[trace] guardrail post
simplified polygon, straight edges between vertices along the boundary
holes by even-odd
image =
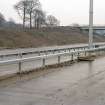
[[[104,52],[105,55],[105,49],[103,50]]]
[[[59,64],[61,60],[61,56],[59,54],[58,59],[58,64]]]
[[[71,61],[73,61],[73,54],[71,54]]]
[[[84,47],[83,49],[85,50],[87,48]]]
[[[77,54],[77,59],[79,59],[80,53]]]
[[[22,72],[22,67],[21,69],[22,64],[23,63],[19,62],[19,74],[23,73]]]
[[[99,57],[101,55],[101,51],[99,49]]]
[[[38,54],[39,57],[41,55],[39,51]]]
[[[58,50],[58,54],[59,53],[62,51]]]
[[[3,54],[2,56],[1,54],[1,60],[5,59],[4,58]]]
[[[46,50],[45,54],[48,55],[48,52]]]
[[[45,67],[45,58],[43,58],[43,65],[41,66]]]
[[[86,50],[84,53],[86,54],[84,54],[86,57],[87,53]]]
[[[22,53],[19,53],[19,58],[22,58]]]
[[[19,74],[23,73],[22,72],[22,66],[21,68],[22,64],[20,60],[19,65]],[[19,53],[19,58],[22,58],[22,53]]]
[[[96,56],[98,56],[98,51],[96,51]]]

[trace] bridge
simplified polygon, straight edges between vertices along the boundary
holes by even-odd
[[[93,30],[94,34],[103,35],[105,35],[105,26],[93,26],[93,27],[94,32]],[[84,32],[88,32],[89,30],[89,26],[80,26],[76,27],[79,28]]]
[[[93,29],[96,30],[105,30],[105,26],[93,26]],[[89,26],[77,26],[82,29],[87,30],[89,29]]]

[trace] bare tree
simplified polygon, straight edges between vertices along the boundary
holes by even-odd
[[[26,17],[26,13],[28,4],[28,0],[23,0],[19,2],[14,6],[18,13],[21,18],[22,18],[23,22],[23,29],[25,27]]]
[[[22,0],[15,5],[15,9],[16,9],[19,15],[19,17],[20,15],[23,21],[23,28],[24,28],[26,24],[29,25],[30,29],[31,29],[33,25],[35,25],[36,29],[37,28],[41,27],[41,25],[45,24],[51,27],[58,26],[60,23],[57,18],[51,15],[47,16],[47,20],[46,17],[46,15],[45,14],[41,8],[41,2],[40,4],[39,0]],[[28,22],[28,24],[26,23]],[[34,24],[32,23],[34,22]]]
[[[46,22],[49,27],[52,27],[59,26],[60,23],[57,18],[51,15],[50,15],[46,17],[48,18],[47,19]]]
[[[21,16],[23,20],[23,29],[25,26],[26,21],[29,21],[30,25],[30,28],[32,28],[32,22],[33,18],[32,18],[34,14],[34,11],[39,8],[41,7],[41,5],[39,1],[40,0],[23,0],[19,2],[15,5],[15,8],[17,11],[20,17]]]
[[[41,8],[41,4],[40,4],[39,0],[28,0],[27,3],[28,1],[27,11],[26,12],[29,16],[30,28],[32,28],[32,23],[34,16],[35,9],[36,10],[40,8]]]
[[[42,10],[36,9],[34,12],[34,20],[35,28],[40,28],[42,26],[40,25],[44,25],[46,21],[46,15]]]

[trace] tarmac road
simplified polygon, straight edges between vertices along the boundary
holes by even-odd
[[[21,81],[21,80],[13,84],[10,84],[6,86],[0,86],[0,105],[105,105],[105,57],[100,57],[102,58],[97,58],[95,61],[91,62],[81,62],[74,64],[71,66],[55,69],[54,72],[49,73],[36,78],[29,79],[28,81]]]

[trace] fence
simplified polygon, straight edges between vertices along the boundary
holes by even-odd
[[[5,74],[7,73],[8,75],[8,71],[10,73],[19,73],[17,72],[21,73],[25,71],[30,71],[30,70],[42,67],[46,67],[44,66],[49,65],[57,64],[67,61],[78,59],[79,56],[85,56],[90,53],[96,53],[102,51],[103,51],[104,54],[105,50],[105,47],[104,46],[100,47],[91,49],[84,49],[72,51],[68,51],[59,53],[44,55],[37,56],[33,57],[22,58],[21,56],[21,58],[8,60],[0,61],[0,68],[2,69],[2,67],[6,67],[7,65],[7,70],[4,68],[3,70],[0,70],[0,72],[4,72]],[[15,69],[15,71],[9,70],[9,66],[11,70],[11,67],[15,66],[13,67],[16,67],[12,69]]]
[[[74,46],[67,46],[69,45],[65,46],[58,46],[60,47],[57,46],[53,47],[49,48],[51,47],[37,48],[32,48],[26,49],[28,48],[24,49],[26,48],[22,49],[11,50],[7,50],[5,51],[6,50],[0,51],[0,60],[2,60],[7,57],[7,58],[10,57],[11,58],[15,56],[15,58],[26,57],[28,55],[33,56],[31,55],[36,56],[44,55],[47,54],[45,55],[59,53],[61,52],[72,51],[74,50],[75,52],[75,50],[88,49],[88,45],[86,44],[79,44],[81,45],[77,45],[73,47]],[[94,45],[95,47],[100,46],[104,46],[105,44],[105,43],[95,43]],[[7,53],[5,52],[7,51]]]

